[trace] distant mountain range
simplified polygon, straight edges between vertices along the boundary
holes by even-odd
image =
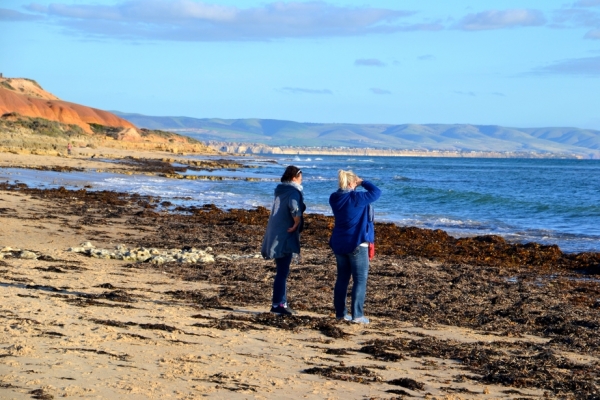
[[[188,117],[159,117],[113,111],[113,113],[141,128],[156,129],[172,131],[204,141],[264,144],[271,146],[317,147],[342,147],[407,150],[483,151],[500,152],[528,152],[574,154],[587,158],[600,158],[600,131],[587,129],[554,127],[544,128],[515,128],[490,125],[448,124],[403,124],[399,125],[383,124],[311,123],[303,123],[291,121],[267,119],[200,119]]]

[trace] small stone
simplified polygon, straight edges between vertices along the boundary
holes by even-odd
[[[20,258],[25,259],[37,259],[37,255],[33,252],[25,250],[20,253]]]
[[[199,261],[198,262],[204,263],[208,263],[215,262],[215,260],[213,256],[211,255],[206,255],[197,260]]]

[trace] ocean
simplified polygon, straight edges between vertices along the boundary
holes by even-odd
[[[303,169],[303,183],[307,212],[331,215],[328,200],[329,194],[337,189],[337,170],[350,168],[361,177],[370,180],[382,189],[383,195],[375,204],[376,220],[431,229],[441,229],[456,237],[493,234],[502,236],[510,242],[556,244],[565,252],[600,251],[600,160],[520,159],[486,159],[389,157],[299,156],[231,157],[253,167],[232,171],[188,171],[184,174],[224,176],[222,181],[178,180],[150,176],[76,172],[64,173],[5,168],[0,168],[0,180],[12,182],[19,181],[35,187],[53,187],[80,188],[91,185],[91,190],[112,190],[158,196],[177,205],[201,205],[211,203],[225,209],[263,206],[270,208],[274,189],[285,167],[292,164]],[[210,158],[205,156],[187,156],[196,159]]]

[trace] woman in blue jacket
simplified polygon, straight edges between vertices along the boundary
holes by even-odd
[[[303,214],[306,209],[303,199],[302,172],[298,167],[289,165],[281,178],[281,182],[275,189],[275,197],[262,245],[261,254],[266,259],[275,259],[276,271],[273,288],[272,306],[270,312],[281,315],[289,315],[297,313],[287,305],[286,288],[287,278],[289,274],[291,261],[294,254],[300,254],[300,233],[303,227]]]
[[[343,319],[358,323],[368,324],[369,320],[364,315],[363,308],[365,297],[369,266],[369,243],[374,243],[373,204],[381,195],[381,190],[372,183],[362,179],[350,171],[338,170],[338,177],[339,189],[330,196],[329,202],[334,214],[335,224],[330,240],[330,245],[335,255],[337,263],[337,278],[334,291],[334,304],[337,319]],[[351,277],[353,281],[351,303],[351,315],[348,315],[346,305],[347,291]],[[357,186],[361,186],[367,191],[356,191]]]

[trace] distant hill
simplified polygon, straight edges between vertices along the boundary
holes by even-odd
[[[492,125],[448,124],[403,124],[399,125],[381,124],[307,123],[281,120],[263,119],[201,119],[186,117],[160,117],[118,112],[113,113],[141,127],[174,131],[204,141],[256,143],[272,146],[299,146],[344,147],[405,150],[409,149],[422,150],[515,152],[567,153],[574,154],[588,158],[600,158],[600,131],[586,129],[553,127],[547,128],[515,128]]]

